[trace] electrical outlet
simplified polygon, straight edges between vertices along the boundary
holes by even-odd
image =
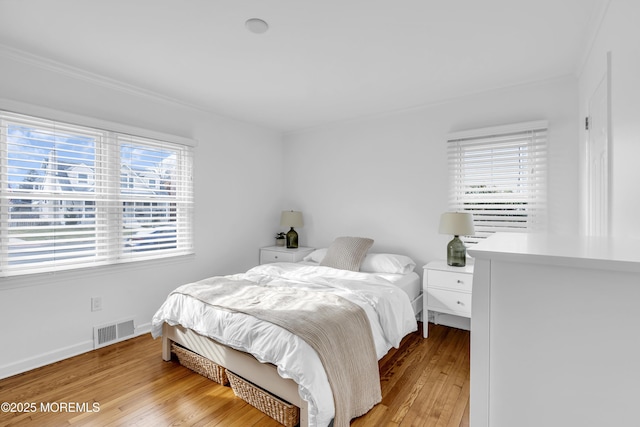
[[[102,297],[98,296],[99,297],[92,297],[91,300],[91,311],[98,311],[102,310]]]

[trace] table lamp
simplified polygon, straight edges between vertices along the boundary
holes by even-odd
[[[473,215],[469,213],[451,212],[446,212],[441,215],[439,229],[439,234],[449,234],[455,237],[447,244],[447,264],[451,266],[462,267],[466,265],[466,248],[464,244],[458,237],[462,235],[465,236],[474,235]]]

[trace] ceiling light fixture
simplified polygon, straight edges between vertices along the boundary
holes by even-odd
[[[261,34],[265,33],[268,29],[269,28],[268,24],[264,20],[256,18],[251,18],[251,19],[246,20],[245,25],[250,32],[257,34]]]

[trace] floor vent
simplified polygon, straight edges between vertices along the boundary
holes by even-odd
[[[104,325],[94,327],[94,348],[98,348],[104,346],[120,341],[133,336],[135,332],[134,320],[130,319],[115,323]]]

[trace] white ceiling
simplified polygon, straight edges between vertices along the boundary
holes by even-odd
[[[607,0],[241,0],[0,0],[0,44],[112,79],[222,115],[288,131],[424,105],[477,92],[576,73]],[[243,23],[254,16],[265,20],[271,25],[267,33],[258,35],[248,32]]]

